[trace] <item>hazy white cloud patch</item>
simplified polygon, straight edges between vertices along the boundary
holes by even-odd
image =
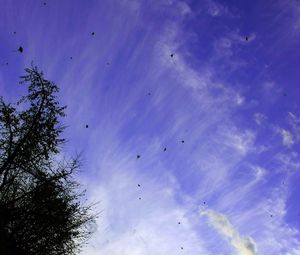
[[[256,123],[256,124],[260,126],[261,125],[267,120],[267,118],[264,114],[257,112],[259,113],[255,113],[253,116],[253,118]]]
[[[294,113],[290,112],[288,114],[288,119],[291,126],[292,126],[293,132],[294,135],[298,142],[299,140],[300,142],[300,118],[297,117]]]
[[[275,159],[280,165],[278,171],[287,172],[285,173],[294,172],[300,167],[299,153],[293,151],[289,153],[284,153],[282,152],[277,154],[275,158]]]
[[[271,81],[267,81],[263,83],[263,88],[264,90],[269,91],[274,90],[276,86],[275,83],[276,82]]]
[[[300,118],[297,117],[294,113],[290,112],[289,111],[288,116],[290,121],[292,125],[295,129],[300,129]]]
[[[214,41],[214,53],[211,58],[213,62],[217,62],[221,60],[226,62],[226,68],[232,72],[245,67],[249,64],[248,61],[240,57],[239,58],[239,53],[242,47],[248,46],[251,42],[255,40],[256,36],[253,32],[249,35],[241,34],[239,30],[233,30],[226,33]]]
[[[237,92],[233,90],[228,86],[217,80],[216,79],[214,74],[215,70],[213,65],[204,65],[198,70],[196,70],[188,64],[188,54],[184,52],[179,52],[178,49],[182,41],[178,38],[183,36],[178,24],[174,24],[167,27],[156,47],[156,55],[158,60],[159,70],[162,76],[167,74],[172,76],[176,82],[182,86],[190,89],[191,97],[196,98],[199,103],[202,107],[201,108],[207,112],[211,111],[214,112],[223,112],[233,107],[241,106],[244,102],[245,98]]]
[[[237,44],[243,45],[247,45],[252,42],[256,39],[256,34],[253,32],[252,32],[248,34],[241,34],[239,30],[235,31],[234,31],[228,34],[229,38]]]
[[[287,213],[287,208],[288,190],[283,183],[273,189],[272,193],[269,198],[265,198],[252,209],[248,214],[252,214],[252,219],[256,219],[255,225],[253,225],[253,230],[255,233],[256,241],[259,252],[259,254],[283,254],[296,255],[300,254],[300,243],[297,237],[298,237],[299,233],[297,229],[290,226],[285,222],[285,218]]]
[[[247,45],[256,39],[256,34],[252,32],[253,33],[247,34],[243,34],[237,29],[238,30],[233,30],[229,32],[226,33],[223,37],[219,38],[216,42],[216,47],[222,49],[231,49],[238,46],[242,46]]]
[[[223,137],[222,142],[223,140],[223,144],[234,149],[237,152],[242,155],[244,155],[254,148],[255,134],[254,132],[249,130],[243,131],[241,131],[235,127],[225,127],[221,129],[221,133]]]
[[[291,147],[294,143],[295,142],[293,136],[290,132],[291,131],[285,130],[287,129],[280,128],[278,131],[280,134],[282,138],[282,142],[284,146],[289,147]]]
[[[187,3],[183,1],[179,1],[177,4],[177,6],[179,9],[181,14],[184,16],[188,15],[192,13],[192,11],[188,4]]]
[[[233,99],[235,100],[237,105],[241,105],[245,102],[245,98],[239,94],[236,94],[236,97]]]
[[[227,6],[224,5],[217,1],[212,0],[208,0],[207,3],[207,11],[212,17],[227,16],[232,16],[232,15]]]
[[[255,177],[255,181],[259,181],[263,179],[265,176],[267,172],[267,170],[262,167],[258,166],[251,166],[251,168],[254,173]]]
[[[124,169],[111,169],[112,174],[107,173],[100,178],[97,184],[89,185],[93,188],[93,195],[90,197],[101,201],[98,208],[103,211],[98,220],[98,229],[92,238],[90,247],[86,247],[82,253],[84,255],[94,255],[98,254],[109,255],[117,255],[122,254],[126,255],[155,254],[172,254],[180,252],[183,254],[210,254],[204,247],[203,240],[200,239],[190,219],[185,215],[189,208],[176,203],[174,195],[177,188],[176,180],[165,171],[162,170],[163,175],[161,179],[150,178],[146,175],[142,176],[134,170]]]
[[[229,195],[222,196],[222,204],[219,205],[219,210],[230,212],[235,224],[245,233],[247,233],[255,239],[257,250],[257,254],[283,254],[298,255],[300,251],[300,244],[298,239],[299,231],[295,228],[289,225],[286,221],[288,210],[288,206],[289,188],[286,184],[289,178],[293,178],[293,175],[300,165],[297,153],[281,153],[275,156],[274,160],[280,163],[275,171],[283,175],[279,183],[270,188],[266,191],[261,187],[259,189],[257,185],[261,185],[269,181],[266,177],[268,173],[268,169],[257,165],[249,166],[256,176],[254,180],[244,185],[236,185],[231,187]],[[273,169],[270,169],[273,175],[275,173]],[[232,209],[237,207],[241,210]]]
[[[254,241],[251,237],[242,237],[238,231],[230,222],[226,216],[222,214],[209,209],[205,209],[200,211],[200,215],[202,216],[206,216],[209,220],[210,224],[223,236],[228,239],[229,242],[235,249],[240,255],[253,255],[257,254],[256,247],[256,245]]]
[[[300,22],[300,4],[298,0],[280,0],[278,1],[277,2],[278,6],[282,11],[281,15],[284,14],[286,14],[288,18],[288,23],[287,21],[288,27],[288,31],[290,32],[285,34],[289,36],[294,35],[297,37],[299,36]]]
[[[279,98],[280,95],[281,97],[283,93],[284,94],[281,86],[273,81],[266,81],[262,83],[261,88],[262,93],[264,94],[268,101],[273,102]]]

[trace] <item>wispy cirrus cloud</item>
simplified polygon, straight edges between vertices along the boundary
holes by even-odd
[[[297,117],[294,113],[290,112],[288,114],[288,119],[290,126],[291,124],[292,130],[292,131],[294,135],[298,142],[299,140],[300,142],[300,118]]]
[[[255,113],[253,116],[253,118],[257,125],[262,125],[267,119],[267,118],[264,114],[257,112],[259,113]]]
[[[284,146],[289,147],[290,147],[294,144],[294,140],[293,136],[288,130],[281,128],[279,129],[278,130],[278,131],[280,134],[282,138],[282,142]]]
[[[210,224],[222,235],[229,240],[230,244],[235,248],[240,255],[253,255],[257,254],[256,249],[256,245],[252,238],[250,237],[241,237],[239,233],[235,228],[229,221],[225,215],[216,212],[211,210],[202,210],[201,212],[200,210],[200,215],[206,216],[209,220]]]
[[[293,150],[299,138],[299,119],[296,109],[282,98],[284,82],[277,80],[287,61],[264,57],[263,52],[275,52],[278,58],[284,47],[277,48],[278,42],[272,40],[272,35],[282,34],[271,26],[267,27],[268,35],[263,35],[259,28],[270,23],[264,15],[265,22],[247,27],[248,19],[256,21],[264,11],[256,12],[262,6],[256,2],[253,12],[248,12],[248,6],[240,10],[222,1],[133,1],[124,0],[94,2],[88,5],[81,1],[52,1],[49,11],[42,12],[38,7],[28,9],[22,5],[22,21],[29,27],[37,26],[35,31],[27,30],[23,39],[27,44],[22,64],[36,58],[47,75],[62,87],[62,101],[68,104],[68,135],[71,145],[65,151],[85,150],[85,170],[78,178],[87,185],[89,199],[100,202],[98,210],[102,212],[97,222],[98,227],[89,246],[81,254],[172,254],[178,252],[185,254],[229,254],[233,252],[244,254],[299,254],[298,230],[288,220],[288,200],[291,187],[287,186],[299,169],[298,154]],[[281,115],[276,113],[282,105],[288,105],[282,113],[289,126],[281,125]],[[204,214],[210,221],[204,221],[197,211],[200,204],[205,206]],[[16,15],[0,24],[11,24],[20,17]],[[275,69],[271,62],[283,64]],[[284,73],[284,81],[288,84],[289,77]],[[263,39],[270,35],[272,43]],[[1,85],[6,80],[1,76]],[[95,31],[95,36],[91,37],[91,31]],[[33,0],[30,7],[36,6]],[[219,232],[212,230],[211,225]],[[50,29],[45,33],[45,27]]]
[[[172,176],[165,170],[161,169],[163,176],[162,178],[154,178],[145,174],[141,176],[135,163],[128,163],[121,169],[111,168],[100,176],[94,184],[89,183],[90,188],[93,188],[89,198],[101,201],[97,209],[102,211],[97,223],[97,230],[92,239],[89,247],[84,248],[83,254],[121,254],[161,254],[181,252],[184,254],[206,254],[209,252],[204,247],[203,242],[198,235],[196,230],[188,217],[186,217],[187,207],[182,205],[178,205],[175,199],[178,188],[176,182]],[[114,171],[114,175],[110,175],[110,171]],[[110,166],[112,162],[107,162]],[[100,178],[104,181],[99,182]]]

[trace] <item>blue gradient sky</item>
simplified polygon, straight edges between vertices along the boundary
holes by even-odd
[[[18,85],[19,77],[32,60],[44,72],[46,77],[60,86],[62,103],[68,105],[65,137],[70,140],[63,150],[68,155],[83,151],[83,168],[78,178],[87,188],[89,201],[101,201],[96,209],[101,212],[95,234],[81,255],[147,255],[156,254],[255,255],[300,255],[300,173],[299,145],[300,137],[299,79],[300,49],[300,3],[295,0],[214,1],[210,0],[185,1],[131,0],[62,0],[28,1],[0,0],[0,91],[7,101],[15,101],[26,89]],[[15,51],[21,46],[25,49],[22,54]]]

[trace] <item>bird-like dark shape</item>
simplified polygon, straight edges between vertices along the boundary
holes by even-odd
[[[165,151],[168,149],[165,147],[164,150]]]
[[[95,32],[92,32],[91,35],[95,35]]]
[[[175,55],[173,54],[169,55],[172,57]]]
[[[142,156],[139,155],[137,155],[137,159],[138,159]]]
[[[20,46],[18,49],[18,50],[21,54],[23,51],[23,47]]]
[[[87,125],[84,127],[88,128],[90,126]]]
[[[138,184],[138,188],[139,187],[142,185]]]
[[[182,140],[181,143],[184,143],[186,141]]]
[[[245,38],[247,42],[249,38],[246,36]]]

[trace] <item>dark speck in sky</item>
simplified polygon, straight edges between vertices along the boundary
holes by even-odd
[[[139,155],[137,155],[137,159],[138,159],[142,156]]]
[[[21,54],[23,51],[23,47],[20,46],[18,49],[18,50]]]
[[[95,32],[92,32],[91,35],[95,35]]]
[[[84,127],[88,128],[90,126],[87,125]]]
[[[182,140],[181,143],[184,143],[186,141]]]
[[[164,150],[165,151],[168,149],[165,147]]]
[[[172,57],[175,55],[173,54],[169,55]]]

